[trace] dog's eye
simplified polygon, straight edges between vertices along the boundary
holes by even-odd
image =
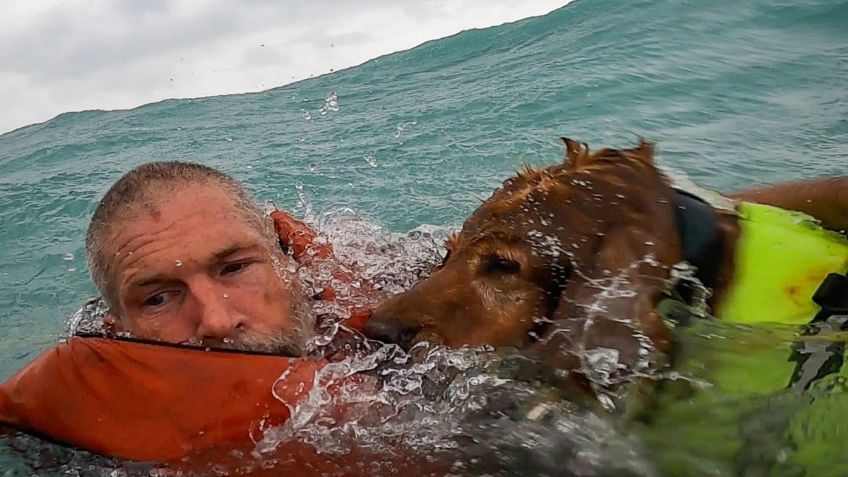
[[[490,256],[485,260],[484,265],[485,271],[489,273],[514,274],[518,274],[521,268],[520,263],[514,260],[500,256]]]

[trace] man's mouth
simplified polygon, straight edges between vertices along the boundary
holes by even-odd
[[[285,356],[300,356],[303,352],[303,346],[290,336],[283,333],[245,333],[240,334],[236,337],[227,337],[220,339],[205,340],[194,338],[180,342],[181,345],[221,350],[228,350],[270,354]]]

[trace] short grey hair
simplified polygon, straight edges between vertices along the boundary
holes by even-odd
[[[85,245],[87,260],[91,277],[102,296],[113,312],[118,312],[118,303],[112,277],[113,272],[112,258],[105,248],[107,238],[114,227],[122,221],[122,216],[129,210],[152,206],[156,201],[158,194],[171,189],[195,185],[218,185],[231,196],[237,209],[243,212],[247,222],[270,240],[275,236],[271,222],[259,205],[241,183],[232,177],[214,168],[199,164],[173,161],[143,164],[129,171],[110,187],[95,210],[86,234]]]

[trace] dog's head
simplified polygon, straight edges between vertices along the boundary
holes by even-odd
[[[411,290],[393,297],[376,309],[365,330],[371,337],[408,347],[421,340],[453,346],[480,345],[524,347],[542,342],[555,349],[606,347],[638,354],[639,342],[632,329],[638,329],[662,350],[666,343],[665,329],[653,309],[670,266],[681,260],[681,249],[673,221],[673,190],[653,163],[653,145],[642,141],[636,148],[624,150],[605,149],[592,153],[581,144],[566,138],[566,162],[540,170],[528,169],[509,179],[470,216],[459,233],[447,240],[448,253],[441,267]]]

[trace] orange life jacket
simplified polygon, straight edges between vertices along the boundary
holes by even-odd
[[[278,356],[224,352],[173,346],[132,342],[103,338],[73,338],[43,353],[34,361],[0,385],[0,422],[98,453],[139,461],[172,461],[215,446],[231,447],[250,440],[251,432],[261,431],[256,427],[261,420],[268,425],[277,425],[289,418],[289,405],[296,405],[304,393],[295,393],[301,383],[305,392],[311,388],[313,375],[324,363],[301,361],[286,377],[286,386],[277,386],[281,399],[274,398],[275,382],[290,366],[292,359]]]
[[[42,354],[0,386],[0,425],[9,426],[101,454],[131,460],[164,463],[173,469],[201,475],[225,474],[258,476],[299,475],[324,475],[369,476],[382,474],[405,475],[404,468],[420,476],[441,475],[447,470],[442,463],[396,445],[388,456],[349,443],[350,451],[340,455],[328,455],[298,441],[282,442],[270,453],[254,458],[251,454],[267,428],[283,424],[290,416],[290,406],[298,405],[313,387],[313,380],[327,362],[264,355],[108,339],[74,337]],[[353,376],[336,384],[341,388],[350,384],[369,385]]]

